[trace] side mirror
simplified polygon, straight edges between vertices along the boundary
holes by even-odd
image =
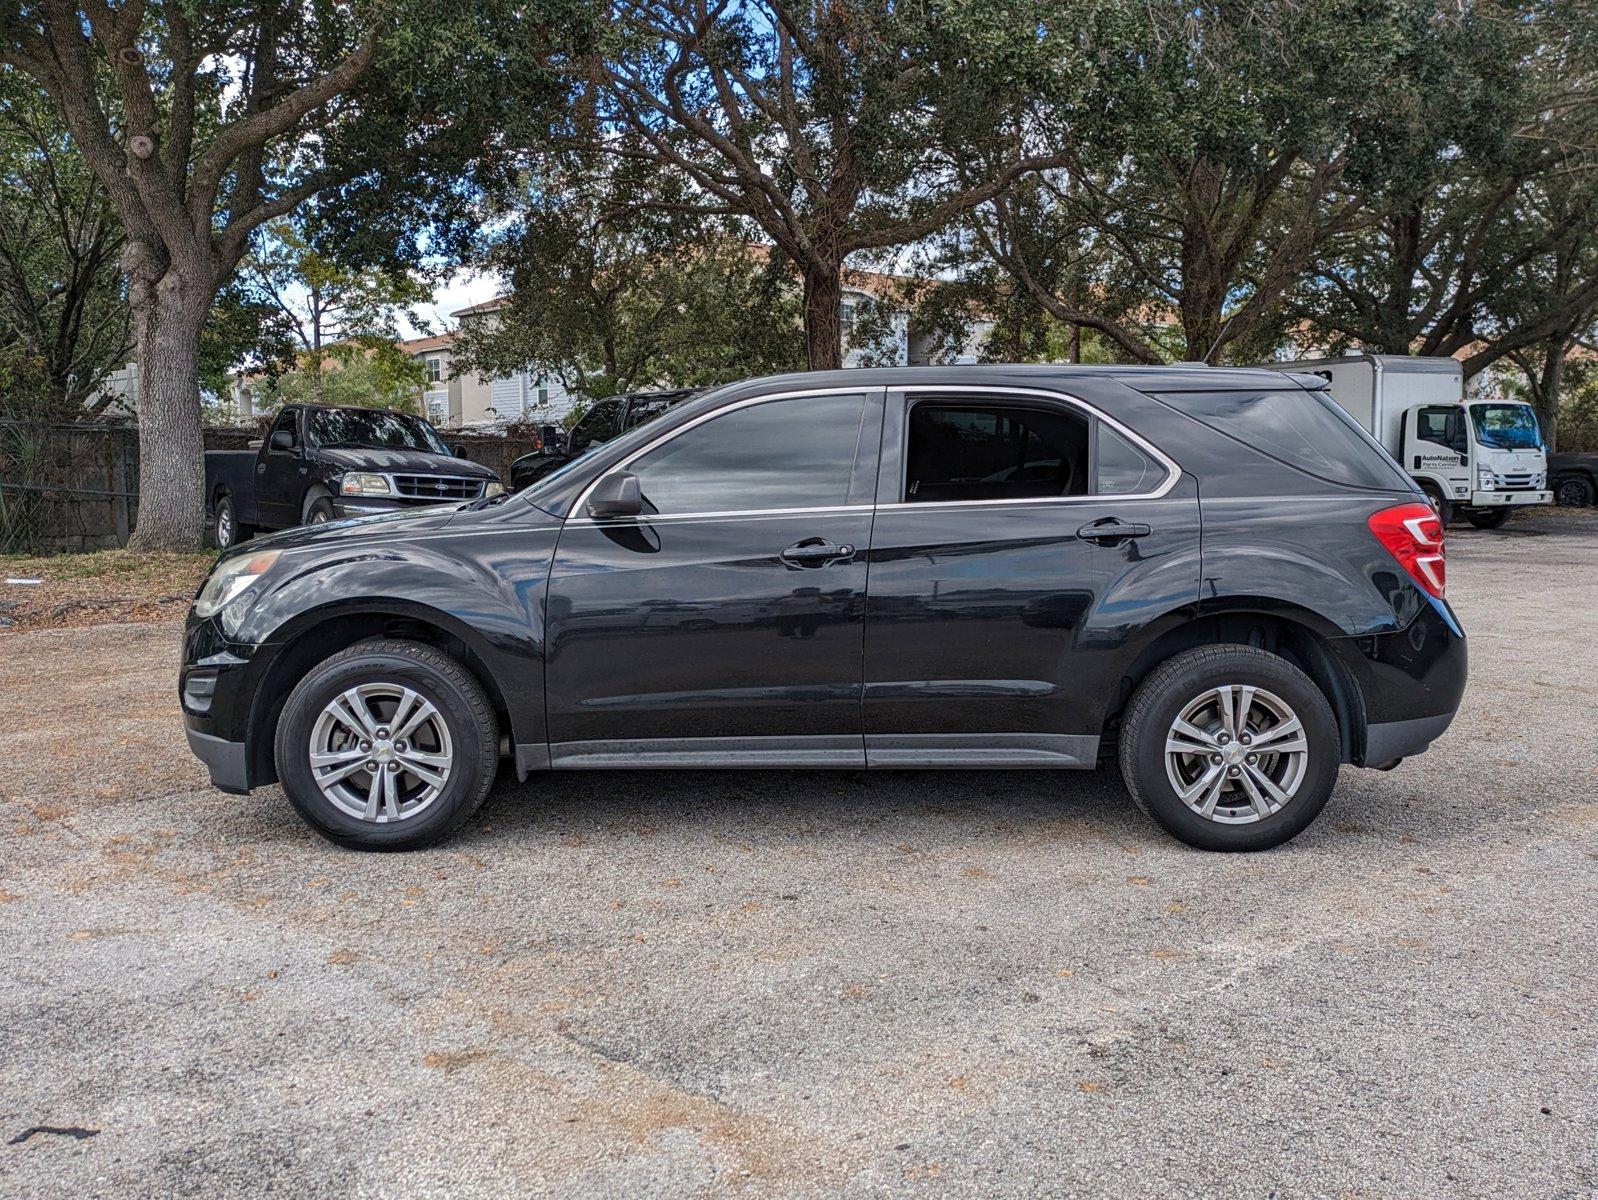
[[[465,459],[469,457],[466,448],[464,444],[457,444],[452,447],[453,456]]]
[[[293,436],[288,430],[279,430],[272,433],[270,443],[271,449],[275,451],[291,451],[294,447]]]
[[[592,517],[610,517],[633,516],[642,513],[643,505],[640,484],[637,476],[627,472],[614,472],[601,478],[590,493],[587,508]]]

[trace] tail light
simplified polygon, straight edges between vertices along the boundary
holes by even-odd
[[[1446,574],[1444,532],[1440,518],[1428,503],[1408,503],[1379,511],[1369,518],[1368,525],[1374,535],[1424,591],[1440,599],[1445,595]]]

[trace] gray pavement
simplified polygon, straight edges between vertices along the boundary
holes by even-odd
[[[309,835],[276,788],[241,801],[210,790],[181,738],[175,693],[176,627],[128,625],[0,637],[0,1196],[885,1195],[1592,1196],[1598,1177],[1598,516],[1553,512],[1518,519],[1500,533],[1451,532],[1450,594],[1471,636],[1473,679],[1460,720],[1431,753],[1387,774],[1347,769],[1319,824],[1284,850],[1248,857],[1204,855],[1173,843],[1139,816],[1113,774],[588,773],[503,782],[462,837],[415,856],[360,856]]]

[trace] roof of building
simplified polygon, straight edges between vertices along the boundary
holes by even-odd
[[[398,348],[412,354],[421,353],[427,351],[447,348],[451,346],[457,335],[454,331],[397,342]]]
[[[457,318],[496,311],[508,305],[511,299],[509,295],[501,295],[484,302],[453,311],[450,315]]]

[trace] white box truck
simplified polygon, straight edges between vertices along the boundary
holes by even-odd
[[[1432,499],[1446,520],[1458,512],[1480,529],[1501,526],[1514,507],[1552,503],[1548,484],[1546,446],[1533,408],[1525,403],[1488,399],[1466,401],[1461,363],[1449,358],[1362,354],[1264,365],[1274,369],[1318,376],[1328,382],[1331,396],[1383,446]]]

